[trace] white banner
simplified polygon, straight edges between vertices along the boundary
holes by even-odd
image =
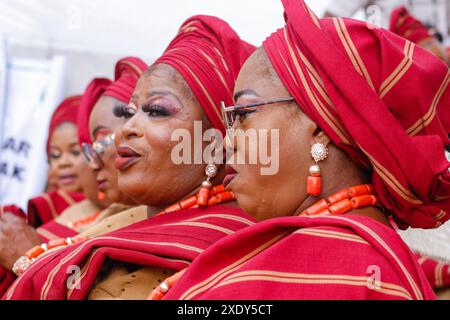
[[[25,208],[28,199],[42,193],[45,187],[47,176],[46,142],[49,122],[52,114],[57,105],[62,101],[66,76],[66,59],[61,56],[56,56],[50,60],[12,59],[7,60],[6,76],[7,89],[3,97],[5,109],[0,123],[2,134],[0,160],[0,204],[15,204]]]
[[[2,141],[4,117],[4,114],[6,109],[5,104],[6,88],[7,62],[6,41],[6,37],[0,34],[0,142]],[[0,180],[1,182],[1,175]]]

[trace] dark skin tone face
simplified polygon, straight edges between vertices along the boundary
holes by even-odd
[[[114,145],[109,145],[100,156],[103,164],[98,166],[92,163],[90,164],[90,168],[95,172],[98,190],[105,193],[106,198],[105,200],[108,204],[115,203],[129,204],[131,205],[136,204],[118,188],[118,172],[114,165],[114,160],[117,154]],[[124,103],[112,97],[106,96],[100,98],[92,110],[89,121],[91,136],[92,141],[101,140],[107,135],[113,133],[123,124],[124,120],[114,116],[113,111],[115,107],[124,105]]]
[[[68,192],[82,192],[82,187],[80,179],[82,173],[86,168],[81,149],[78,143],[77,128],[73,123],[65,122],[58,126],[53,132],[50,139],[50,147],[49,158],[50,170],[59,188]]]
[[[364,174],[346,155],[333,144],[325,133],[310,119],[303,112],[296,102],[286,102],[267,106],[259,107],[237,118],[234,124],[234,128],[243,130],[256,129],[279,129],[279,171],[274,175],[260,175],[261,165],[231,165],[239,173],[232,181],[228,187],[232,189],[241,207],[258,220],[297,214],[316,202],[322,197],[326,197],[347,187],[368,183],[368,179]],[[260,48],[247,60],[240,72],[235,87],[236,105],[246,104],[291,96],[273,69],[263,48]],[[315,163],[310,155],[311,146],[318,142],[328,145],[329,157],[323,161],[319,162],[322,178],[322,193],[320,197],[314,197],[307,194],[306,189],[306,183],[309,172],[309,167]],[[379,209],[372,207],[354,210],[350,213],[369,216],[387,225],[388,221]],[[228,148],[233,150],[235,156],[239,153],[249,156],[237,146],[232,147],[229,143]]]
[[[199,103],[183,78],[175,69],[167,65],[161,64],[152,67],[141,77],[132,96],[130,106],[136,109],[136,113],[128,118],[116,135],[116,148],[129,147],[139,154],[139,160],[129,167],[119,173],[119,185],[121,189],[140,204],[144,204],[154,207],[163,207],[168,206],[194,192],[205,178],[205,164],[176,164],[172,161],[171,154],[172,148],[180,142],[171,140],[171,136],[175,129],[187,129],[193,137],[194,127],[194,121],[202,121],[203,131],[212,127]],[[218,177],[223,176],[223,168],[219,168],[219,173]]]

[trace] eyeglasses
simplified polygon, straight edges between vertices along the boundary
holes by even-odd
[[[223,121],[227,129],[232,129],[233,126],[237,118],[242,112],[249,111],[254,111],[253,107],[254,108],[267,105],[273,105],[278,103],[289,102],[294,101],[294,97],[286,97],[288,98],[283,98],[263,101],[263,102],[241,105],[235,105],[227,107],[223,101],[220,102],[222,113]]]
[[[102,140],[94,141],[92,145],[85,142],[82,146],[82,151],[87,161],[95,164],[101,166],[103,163],[100,157],[101,154],[105,151],[107,147],[113,144],[114,144],[115,135],[116,134],[113,133],[106,135]]]

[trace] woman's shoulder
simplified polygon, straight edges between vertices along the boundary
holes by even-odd
[[[413,299],[433,296],[428,287],[414,257],[394,231],[378,222],[350,215],[344,218],[322,217],[313,218],[295,217],[277,218],[255,224],[218,243],[195,263],[212,263],[224,252],[233,252],[232,258],[225,258],[224,268],[238,263],[238,267],[219,285],[221,294],[225,294],[229,290],[247,290],[249,298],[260,298],[259,293],[267,295],[266,287],[285,298],[298,299],[346,298],[351,299],[392,299],[396,298]],[[288,295],[285,289],[293,290]]]

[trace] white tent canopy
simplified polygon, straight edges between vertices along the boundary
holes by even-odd
[[[66,55],[68,63],[68,80],[65,91],[67,95],[81,93],[91,78],[99,76],[112,77],[114,64],[119,58],[130,55],[139,57],[149,64],[160,55],[176,33],[181,23],[189,17],[196,14],[216,15],[229,22],[242,38],[256,45],[260,45],[269,34],[284,25],[281,0],[214,0],[204,1],[168,0],[164,1],[120,0],[71,0],[67,1],[49,0],[0,0],[0,34],[6,35],[10,55],[31,58],[47,58],[57,54]],[[309,0],[309,4],[319,15],[323,12],[329,0]]]
[[[283,24],[281,0],[221,0],[199,1],[171,0],[162,1],[122,0],[98,0],[94,1],[84,0],[61,1],[53,0],[0,0],[0,30],[8,35],[11,41],[42,46],[51,46],[68,50],[78,50],[122,54],[145,55],[151,59],[159,55],[176,32],[181,23],[190,16],[196,14],[217,15],[230,23],[244,39],[258,45],[265,37]],[[320,13],[328,1],[308,1],[313,9]]]

